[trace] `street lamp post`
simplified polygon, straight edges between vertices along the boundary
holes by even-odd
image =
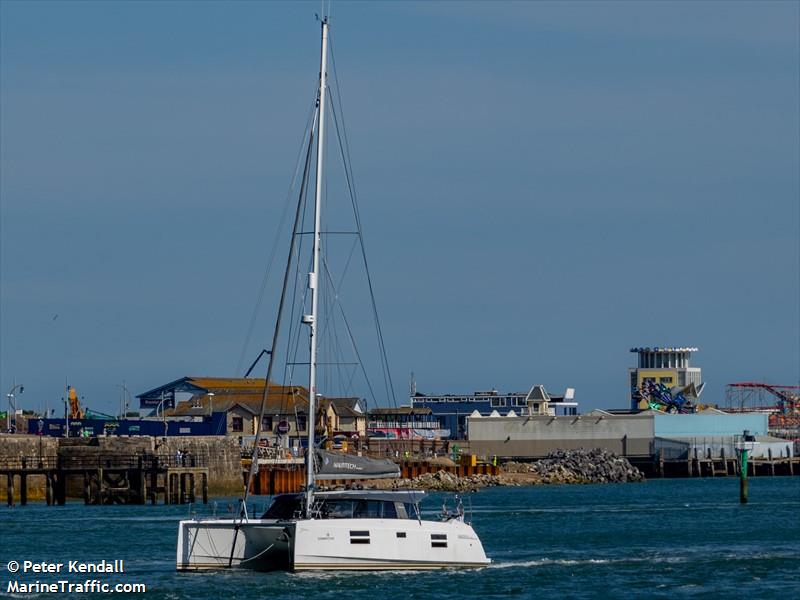
[[[65,424],[64,433],[64,437],[69,437],[69,426],[68,403],[68,397],[62,397],[62,401],[64,402],[64,414]]]
[[[8,402],[7,427],[9,431],[13,429],[16,430],[16,412],[17,408],[16,401],[16,391],[19,390],[19,393],[23,393],[24,389],[24,385],[14,383],[6,396]],[[11,419],[13,414],[13,420]]]
[[[213,401],[215,394],[212,392],[208,392],[207,395],[209,399],[209,430],[212,435],[216,433],[213,428],[214,421],[213,420]]]
[[[168,430],[165,412],[164,408],[164,404],[166,397],[163,391],[161,393],[161,400],[156,410],[156,416],[160,407],[164,426],[164,438],[168,437],[167,436]]]
[[[117,384],[116,387],[122,389],[123,393],[120,405],[120,419],[126,418],[130,403],[131,395],[126,385],[124,379],[122,384]]]

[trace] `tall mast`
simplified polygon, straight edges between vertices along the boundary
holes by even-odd
[[[311,507],[313,500],[314,476],[314,431],[316,423],[317,369],[317,343],[319,291],[318,286],[319,262],[321,246],[321,206],[323,178],[324,143],[326,103],[328,34],[328,18],[322,17],[321,52],[318,102],[318,126],[317,149],[313,249],[313,266],[308,283],[311,293],[312,310],[309,321],[310,331],[309,407],[309,415],[307,420],[308,438],[306,497],[305,509],[307,518],[311,518]]]

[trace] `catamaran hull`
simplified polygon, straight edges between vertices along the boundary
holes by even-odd
[[[291,560],[287,527],[270,520],[258,520],[243,522],[229,520],[196,521],[192,520],[181,521],[179,525],[176,566],[179,571],[203,570],[233,568],[248,568],[260,570],[285,569],[290,568]]]
[[[276,570],[302,571],[307,570],[413,570],[487,566],[491,562],[486,556],[480,541],[470,525],[456,520],[445,522],[390,519],[313,519],[287,522],[252,520],[239,524],[239,534],[234,536],[236,525],[233,521],[181,521],[179,532],[177,570],[244,568],[263,571]],[[237,540],[232,561],[230,551],[235,536]]]
[[[370,570],[433,569],[453,567],[474,567],[485,566],[490,562],[486,557],[480,541],[471,526],[457,520],[447,522],[387,519],[324,519],[320,520],[301,520],[296,523],[293,570]]]

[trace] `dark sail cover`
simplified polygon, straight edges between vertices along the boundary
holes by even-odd
[[[391,478],[400,476],[399,466],[391,460],[383,459],[375,459],[348,454],[342,454],[318,449],[315,480],[352,479]]]

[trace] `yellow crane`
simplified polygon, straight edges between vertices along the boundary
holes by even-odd
[[[68,394],[69,406],[69,418],[74,419],[80,419],[84,418],[84,412],[81,408],[79,399],[76,391],[74,387],[70,386]]]

